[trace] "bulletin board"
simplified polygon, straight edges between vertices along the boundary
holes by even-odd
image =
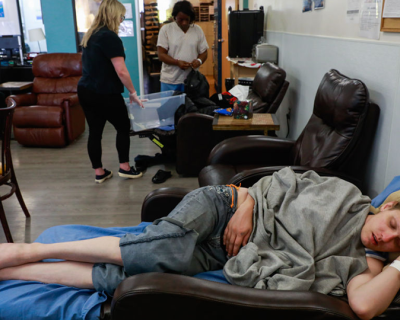
[[[400,32],[400,18],[383,18],[383,12],[385,4],[385,0],[383,0],[382,12],[381,25],[381,31],[386,32]]]

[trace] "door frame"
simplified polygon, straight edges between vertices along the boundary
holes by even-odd
[[[141,35],[140,22],[139,1],[143,1],[144,3],[144,0],[135,0],[135,14],[136,30],[136,34],[138,54],[138,65],[139,71],[138,69],[139,79],[140,95],[144,95],[144,87],[143,66],[143,59],[142,50]]]

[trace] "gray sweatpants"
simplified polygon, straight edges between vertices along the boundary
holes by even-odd
[[[129,276],[150,272],[162,272],[189,275],[193,275],[203,272],[221,269],[227,260],[227,255],[222,243],[223,230],[236,210],[237,200],[237,189],[224,186],[210,186],[197,189],[186,195],[174,210],[165,218],[157,220],[151,225],[147,226],[143,233],[138,235],[127,234],[120,239],[120,246],[123,263],[123,267],[112,264],[99,263],[94,265],[92,273],[92,278],[95,289],[112,295],[119,283]],[[234,193],[232,207],[232,188]]]

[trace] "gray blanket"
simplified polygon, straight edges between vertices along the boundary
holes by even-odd
[[[332,177],[321,177],[312,170],[302,174],[296,174],[289,166],[269,177],[263,178],[248,190],[255,201],[253,219],[254,227],[248,244],[241,249],[238,254],[227,262],[224,268],[224,274],[230,283],[243,286],[274,290],[310,290],[326,294],[343,295],[348,281],[365,270],[367,266],[364,249],[360,237],[361,229],[369,211],[370,199],[362,195],[358,188],[343,180]]]

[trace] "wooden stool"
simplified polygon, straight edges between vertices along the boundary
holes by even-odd
[[[26,217],[31,217],[25,204],[20,190],[18,185],[13,167],[10,146],[11,135],[12,119],[15,107],[14,102],[9,102],[8,108],[0,108],[0,131],[1,145],[0,186],[7,185],[12,189],[6,194],[0,196],[0,219],[8,242],[13,242],[12,236],[7,222],[3,206],[2,201],[8,198],[15,193]],[[13,101],[12,99],[7,101]]]

